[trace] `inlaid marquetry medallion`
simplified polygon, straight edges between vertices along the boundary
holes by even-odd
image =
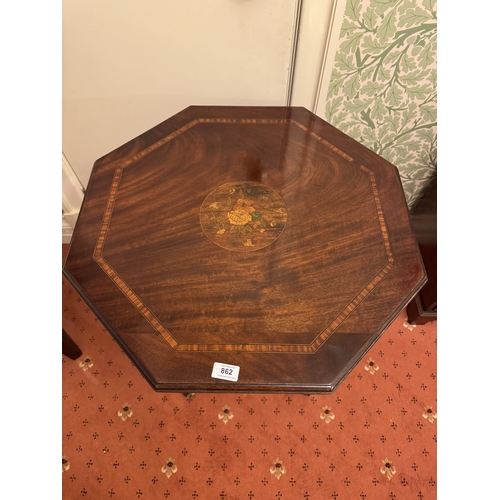
[[[228,390],[246,392],[268,391],[320,393],[331,392],[426,281],[397,169],[302,107],[204,107],[192,106],[96,161],[64,267],[65,274],[155,390],[191,392]],[[238,379],[220,378],[212,375],[217,365],[238,367]]]
[[[258,250],[267,246],[274,242],[284,230],[287,219],[287,211],[283,199],[272,189],[260,183],[254,182],[233,182],[221,185],[212,191],[205,199],[200,208],[200,224],[207,237],[218,246],[233,251],[251,251]]]

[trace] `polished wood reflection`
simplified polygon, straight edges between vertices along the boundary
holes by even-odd
[[[285,390],[298,390],[306,385],[313,392],[329,391],[397,315],[426,280],[411,227],[398,173],[395,167],[302,108],[208,107],[190,107],[95,163],[64,271],[157,390],[225,388],[231,390],[269,390],[270,384]],[[222,355],[228,364],[243,364],[241,381],[236,385],[207,377],[208,367]],[[330,349],[342,343],[343,359],[334,361]],[[303,373],[312,355],[318,365],[311,373]],[[175,374],[175,366],[188,366],[187,373]]]

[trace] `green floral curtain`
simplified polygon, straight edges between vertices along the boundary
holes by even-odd
[[[325,112],[326,118],[330,123],[397,166],[400,173],[409,208],[414,208],[425,188],[436,176],[437,110],[436,56],[437,34],[436,0],[348,0],[335,61],[331,75]]]

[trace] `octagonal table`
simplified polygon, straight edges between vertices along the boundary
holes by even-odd
[[[191,106],[95,162],[63,269],[66,276],[155,390],[184,392],[213,391],[329,393],[333,391],[425,283],[426,275],[412,228],[398,172],[394,166],[305,109],[293,107],[211,107]]]

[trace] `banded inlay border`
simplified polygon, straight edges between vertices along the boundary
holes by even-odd
[[[93,259],[133,305],[170,346],[175,351],[241,351],[261,353],[279,353],[312,354],[316,352],[355,309],[360,305],[379,283],[388,275],[395,265],[385,220],[380,201],[375,175],[372,171],[332,144],[294,119],[255,119],[233,118],[199,118],[191,121],[168,135],[127,159],[124,163],[116,167],[110,188],[108,200],[93,254]],[[307,344],[180,344],[168,330],[119,274],[107,261],[103,255],[106,236],[110,225],[113,210],[122,175],[123,170],[145,156],[171,141],[195,126],[202,123],[221,124],[293,124],[299,128],[368,175],[375,203],[387,260],[386,264],[382,268],[332,321],[313,341]]]

